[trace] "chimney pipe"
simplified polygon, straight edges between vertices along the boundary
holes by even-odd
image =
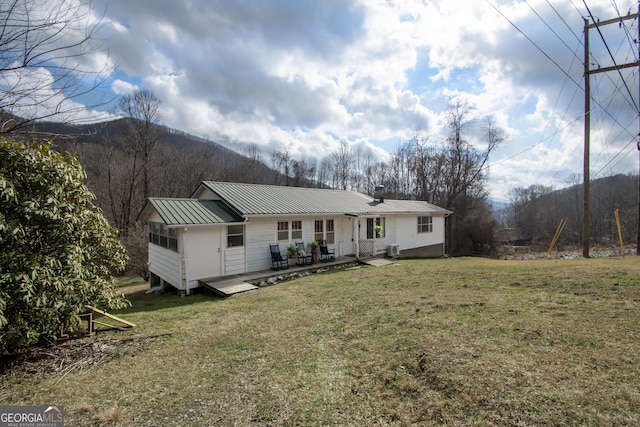
[[[382,185],[378,185],[375,187],[374,194],[374,199],[378,199],[379,203],[384,203],[384,186]]]

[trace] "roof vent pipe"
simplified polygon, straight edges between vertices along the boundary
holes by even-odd
[[[384,186],[382,185],[378,185],[375,187],[374,194],[374,199],[376,199],[380,202],[378,203],[384,203]]]

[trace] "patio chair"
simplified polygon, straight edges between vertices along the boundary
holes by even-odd
[[[320,259],[323,261],[335,260],[335,249],[328,249],[326,240],[319,240],[318,243],[319,243],[320,253]]]
[[[288,258],[281,255],[279,245],[275,244],[271,244],[270,247],[272,266],[272,270],[276,270],[289,268],[289,263]]]
[[[300,264],[312,264],[312,254],[306,252],[304,242],[297,242],[295,244],[297,248],[297,263]]]

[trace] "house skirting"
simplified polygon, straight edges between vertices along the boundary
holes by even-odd
[[[400,251],[399,258],[438,258],[444,256],[444,244],[441,243],[432,245],[409,249],[404,249]]]

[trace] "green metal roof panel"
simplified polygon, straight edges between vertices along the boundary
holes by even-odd
[[[222,201],[209,200],[187,199],[150,198],[149,201],[167,225],[193,225],[222,223],[243,221],[243,219],[232,212],[226,206]]]
[[[450,211],[422,201],[385,200],[382,204],[370,197],[356,192],[336,190],[249,184],[205,181],[203,184],[244,215],[330,214],[338,214],[351,213],[360,215],[367,214],[398,213],[434,213],[446,214]]]

